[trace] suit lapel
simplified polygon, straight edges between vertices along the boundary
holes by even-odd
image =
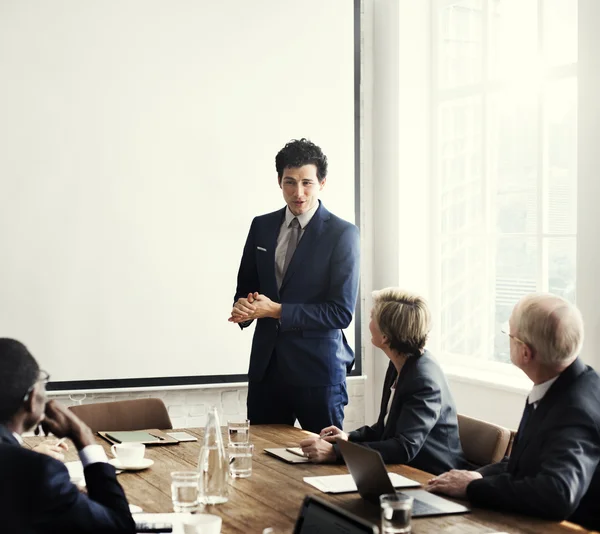
[[[585,371],[586,366],[578,357],[559,377],[552,385],[548,391],[541,400],[536,408],[530,416],[528,423],[510,456],[508,468],[510,472],[514,472],[519,460],[528,444],[535,436],[545,418],[556,402],[560,400],[562,393],[576,380],[579,375]]]
[[[282,292],[286,285],[293,276],[295,271],[301,266],[303,262],[311,256],[314,250],[314,245],[324,231],[326,223],[330,218],[330,214],[319,200],[320,205],[312,218],[306,227],[303,235],[296,249],[286,272],[284,276],[280,290]]]

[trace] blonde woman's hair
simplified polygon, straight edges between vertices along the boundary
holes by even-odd
[[[387,339],[389,347],[399,353],[417,355],[423,351],[431,327],[431,316],[427,302],[424,298],[416,294],[397,288],[392,287],[373,292],[373,305],[372,314],[381,332]]]
[[[567,363],[579,355],[583,344],[584,336],[584,326],[581,314],[577,307],[561,297],[546,293],[534,293],[524,297],[519,301],[514,310],[514,323],[517,330],[516,336],[521,340],[536,350],[544,364],[551,366],[559,365]]]

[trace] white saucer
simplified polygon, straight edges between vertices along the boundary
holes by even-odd
[[[117,469],[124,470],[140,470],[145,469],[153,465],[154,461],[150,459],[145,458],[137,464],[133,465],[123,465],[119,459],[115,458],[113,459],[109,459],[109,463]]]

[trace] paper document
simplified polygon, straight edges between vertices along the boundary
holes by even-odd
[[[356,492],[357,488],[351,474],[338,475],[311,477],[304,477],[303,481],[326,493],[335,493]],[[413,480],[394,473],[388,473],[390,480],[395,488],[420,487],[419,483]]]

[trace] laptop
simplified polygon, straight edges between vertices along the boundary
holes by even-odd
[[[385,465],[379,452],[349,441],[338,440],[337,444],[352,477],[362,498],[375,504],[379,504],[379,496],[383,494],[397,493],[389,478]],[[470,508],[423,490],[412,490],[408,489],[398,493],[414,497],[412,517],[419,517],[465,513],[470,512]]]
[[[301,507],[300,512],[293,531],[294,534],[313,534],[317,533],[336,534],[379,534],[379,529],[376,525],[356,516],[353,514],[317,496],[308,495],[305,498]]]

